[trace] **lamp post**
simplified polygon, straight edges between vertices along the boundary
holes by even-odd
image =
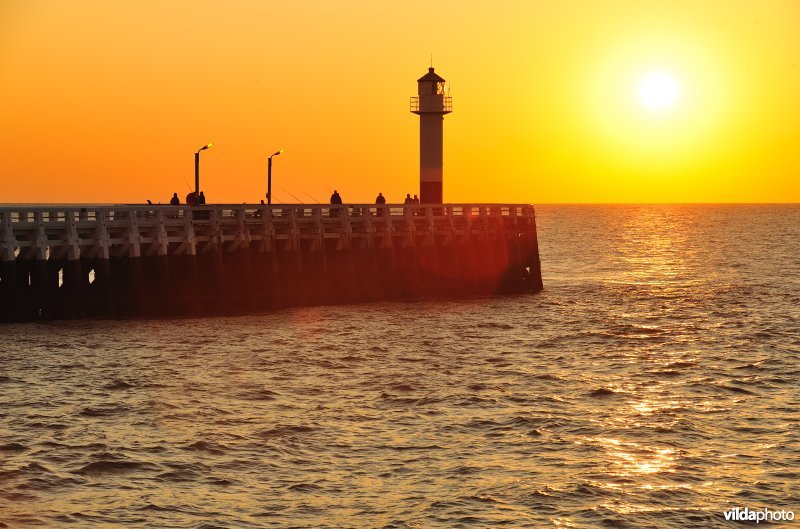
[[[267,200],[268,205],[271,205],[272,203],[271,185],[272,179],[271,175],[272,169],[272,160],[273,156],[277,156],[284,152],[284,149],[281,149],[268,157],[268,165]]]
[[[208,143],[210,144],[205,145],[196,151],[195,156],[195,188],[194,195],[196,200],[199,195],[200,190],[199,187],[199,156],[201,151],[209,148],[213,146],[213,143]]]

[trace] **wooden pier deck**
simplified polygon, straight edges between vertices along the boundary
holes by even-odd
[[[294,305],[351,303],[364,301],[535,292],[542,289],[542,284],[534,208],[530,205],[488,204],[394,205],[355,204],[339,206],[328,205],[88,206],[0,207],[0,321],[28,321],[49,318],[167,316],[238,313]]]

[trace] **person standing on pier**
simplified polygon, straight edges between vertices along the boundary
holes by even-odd
[[[179,197],[177,196],[177,192],[175,192],[172,197],[170,201],[170,204],[173,205],[179,205],[180,203]]]
[[[335,206],[338,205],[342,205],[342,200],[337,190],[334,191],[330,198],[330,203]],[[331,208],[330,215],[332,216],[336,216],[338,212],[337,212],[336,208]]]
[[[385,198],[382,194],[382,192],[379,192],[378,196],[376,197],[375,202],[378,205],[384,205],[386,202]],[[377,214],[378,216],[382,216],[384,212],[383,208],[377,208]]]
[[[413,200],[410,195],[411,194],[407,194],[405,200],[404,199],[404,204],[408,205],[413,204]]]
[[[200,191],[200,192],[197,203],[199,205],[205,205],[206,203],[206,198],[203,191]]]

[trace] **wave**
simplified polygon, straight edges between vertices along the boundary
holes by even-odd
[[[208,441],[204,441],[200,440],[183,447],[182,449],[190,451],[204,452],[217,455],[221,455],[226,453],[231,450],[226,446],[220,443],[215,443]]]
[[[735,367],[735,369],[739,370],[752,369],[763,369],[762,364],[766,361],[762,360],[757,362],[749,363],[748,364]]]
[[[157,475],[154,479],[158,481],[175,483],[196,482],[201,476],[195,473],[184,471],[169,471]]]
[[[288,436],[292,436],[300,434],[306,434],[314,432],[316,429],[310,426],[300,425],[294,425],[288,426],[281,426],[261,431],[258,435],[258,437],[266,439],[271,438],[275,438]]]
[[[503,330],[510,330],[515,328],[515,326],[510,324],[502,323],[488,322],[484,322],[477,325],[478,328],[496,329]]]
[[[110,405],[106,406],[88,407],[82,409],[78,414],[83,417],[106,417],[124,414],[130,411],[128,407],[120,405]]]
[[[507,421],[506,424],[516,427],[538,427],[550,420],[546,418],[531,417],[523,416],[516,416]]]
[[[480,495],[463,496],[458,498],[465,501],[481,503],[488,504],[497,504],[504,503],[503,501],[493,496],[489,495],[485,495],[479,494]]]
[[[29,428],[41,428],[51,430],[55,430],[59,431],[68,429],[70,425],[63,423],[53,423],[38,421],[30,423],[26,425]]]
[[[154,464],[136,461],[126,460],[100,460],[85,465],[75,472],[75,473],[89,475],[112,474],[122,474],[145,470],[157,470],[161,468]]]
[[[211,478],[207,478],[204,482],[211,485],[218,486],[231,486],[236,484],[237,482],[229,479],[212,477]]]
[[[754,396],[759,394],[755,392],[744,388],[731,385],[721,384],[715,384],[714,386],[721,389],[735,393],[747,395],[752,395]]]
[[[271,401],[276,399],[280,394],[276,392],[266,389],[262,388],[263,389],[256,389],[239,393],[235,396],[238,398],[243,400],[262,401]]]
[[[666,368],[675,369],[693,367],[697,366],[699,362],[693,361],[674,361],[672,362],[668,362],[665,366]]]
[[[545,373],[543,374],[535,375],[534,378],[542,380],[559,381],[568,381],[568,379],[555,374],[549,373]]]
[[[321,486],[311,483],[298,483],[300,484],[295,484],[288,487],[288,491],[289,490],[296,492],[316,492],[322,490]]]
[[[603,398],[614,397],[624,395],[624,392],[605,387],[597,388],[586,393],[587,396],[595,398]]]
[[[675,377],[680,376],[686,374],[683,372],[678,370],[672,369],[658,369],[654,370],[649,370],[646,372],[648,375],[652,375],[658,377]]]
[[[110,390],[125,390],[134,388],[136,386],[133,384],[120,379],[116,379],[102,387],[103,389]]]
[[[439,445],[433,444],[431,445],[384,445],[382,448],[396,451],[400,452],[411,451],[421,451],[442,450],[445,448]]]
[[[160,506],[150,503],[138,508],[138,510],[143,511],[166,512],[175,512],[177,513],[184,512],[183,510],[173,507],[164,507]]]
[[[389,389],[396,391],[403,392],[411,392],[416,390],[417,388],[409,384],[405,383],[396,383],[389,385]]]
[[[20,443],[12,442],[0,445],[0,452],[4,451],[7,452],[25,451],[29,449]]]
[[[351,354],[339,358],[340,361],[350,363],[360,363],[366,361],[365,357]],[[372,347],[368,350],[376,352],[388,352],[388,349],[379,347]],[[377,349],[383,349],[382,351],[378,351]]]

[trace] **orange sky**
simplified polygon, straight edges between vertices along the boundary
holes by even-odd
[[[445,202],[799,202],[800,193],[800,2],[793,0],[592,1],[588,0],[482,2],[409,0],[401,2],[302,0],[275,2],[264,0],[0,0],[0,202],[166,202],[175,190],[183,197],[193,180],[193,151],[211,140],[215,147],[202,153],[202,187],[212,202],[257,203],[266,189],[266,156],[282,147],[287,151],[274,160],[275,201],[325,202],[335,186],[347,202],[372,201],[379,190],[392,202],[418,190],[418,117],[410,113],[408,101],[432,57],[437,71],[451,83],[454,112],[445,118]],[[673,108],[657,112],[643,106],[635,92],[638,81],[651,70],[670,72],[680,86],[680,97]]]

